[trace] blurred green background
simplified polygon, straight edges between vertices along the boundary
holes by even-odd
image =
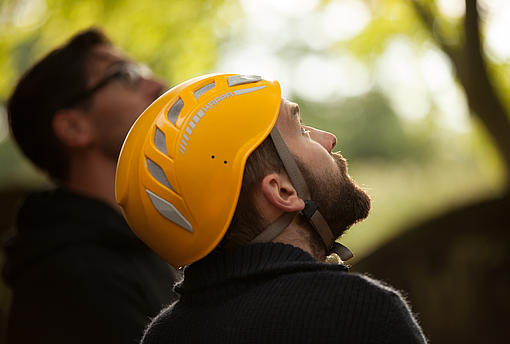
[[[194,76],[211,72],[226,72],[255,74],[280,81],[286,98],[299,102],[304,123],[334,132],[338,139],[337,147],[348,160],[351,176],[370,193],[373,199],[373,210],[368,219],[352,228],[341,241],[355,251],[354,270],[368,272],[405,290],[431,342],[497,342],[505,326],[499,317],[509,316],[510,300],[505,291],[495,311],[489,299],[497,279],[498,287],[508,291],[509,261],[507,251],[509,224],[508,186],[510,166],[510,127],[508,113],[510,102],[510,4],[502,0],[238,0],[155,0],[143,3],[137,0],[83,1],[55,0],[0,0],[0,200],[1,212],[0,229],[5,237],[12,227],[15,206],[26,190],[49,186],[49,181],[23,158],[10,137],[5,114],[5,104],[20,74],[39,58],[79,30],[93,25],[101,27],[114,42],[135,59],[146,63],[171,86]],[[4,320],[8,309],[9,291],[0,283],[0,311]],[[485,242],[479,237],[472,239],[479,244],[458,246],[470,232],[499,239]],[[445,263],[453,252],[461,252],[467,259]],[[488,268],[486,262],[492,262],[496,269],[480,278],[479,270]],[[480,259],[480,244],[486,254]],[[432,283],[432,276],[443,276]]]

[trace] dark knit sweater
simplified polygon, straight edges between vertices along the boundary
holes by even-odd
[[[172,269],[134,235],[121,215],[103,202],[62,189],[32,194],[27,198],[19,212],[17,220],[17,232],[5,245],[6,260],[3,271],[4,282],[12,289],[12,300],[8,317],[7,344],[60,344],[139,343],[144,330],[151,318],[175,299],[171,289],[177,277]]]
[[[425,338],[405,302],[395,290],[365,276],[348,272],[345,266],[320,263],[302,250],[289,245],[273,243],[265,243],[246,246],[220,253],[214,252],[202,260],[185,268],[185,280],[175,288],[181,295],[180,301],[165,309],[154,319],[144,335],[143,344],[178,343],[407,343],[426,343]]]

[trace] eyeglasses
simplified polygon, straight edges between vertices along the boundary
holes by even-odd
[[[146,65],[140,65],[133,63],[124,63],[119,69],[109,75],[106,76],[92,87],[71,99],[71,100],[67,102],[65,107],[70,107],[78,104],[88,98],[111,82],[117,80],[125,87],[128,89],[135,89],[138,87],[140,79],[150,77],[152,73]]]

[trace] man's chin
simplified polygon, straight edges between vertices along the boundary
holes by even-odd
[[[357,185],[354,182],[349,176],[344,181],[340,191],[339,196],[336,200],[336,209],[328,217],[335,235],[339,237],[353,225],[362,221],[369,216],[371,205],[371,200],[369,195]]]
[[[312,199],[317,203],[322,214],[331,228],[335,237],[341,236],[345,230],[354,224],[361,221],[367,217],[369,213],[371,205],[371,201],[369,195],[356,184],[347,172],[347,163],[340,153],[333,153],[332,156],[339,170],[339,174],[320,177],[314,174],[312,169],[306,167],[301,161],[297,160],[298,165],[304,176],[310,190]]]
[[[340,171],[341,176],[341,180],[338,193],[335,201],[337,207],[335,213],[331,219],[332,224],[335,223],[339,225],[335,234],[341,235],[346,230],[355,224],[362,221],[368,217],[371,207],[371,198],[363,189],[359,187],[349,175],[347,171],[347,161],[338,153],[333,153],[333,157]]]
[[[355,203],[353,207],[355,211],[354,221],[353,224],[360,222],[367,218],[370,212],[371,206],[371,199],[369,195],[352,181],[355,191],[356,196],[354,202]]]

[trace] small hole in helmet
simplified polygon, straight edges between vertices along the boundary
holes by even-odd
[[[211,155],[211,159],[214,159],[216,157],[213,155]]]
[[[229,163],[225,160],[224,163],[225,164]]]

